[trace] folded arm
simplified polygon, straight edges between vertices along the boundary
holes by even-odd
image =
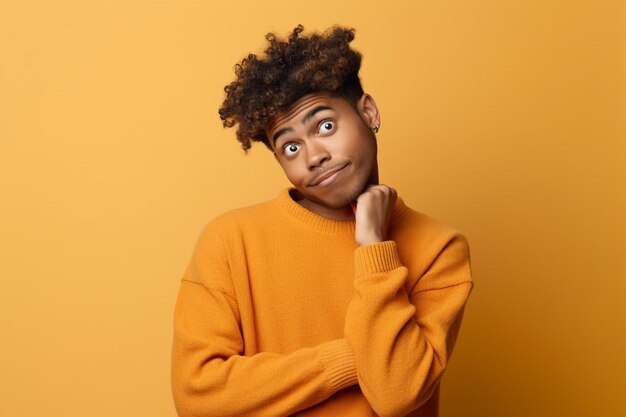
[[[469,253],[466,239],[457,233],[443,248],[420,279],[421,283],[409,294],[405,287],[408,271],[401,263],[395,242],[387,241],[359,247],[355,253],[355,295],[349,307],[346,319],[345,333],[355,354],[359,385],[374,410],[381,416],[403,416],[425,403],[431,396],[446,367],[459,330],[464,306],[472,287],[469,266]]]
[[[175,404],[180,417],[219,416],[284,416],[305,409],[323,401],[341,389],[357,383],[354,359],[350,346],[345,338],[330,341],[284,354],[265,352],[246,354],[239,313],[226,253],[216,224],[209,224],[198,241],[190,263],[181,282],[174,313],[174,336],[172,356],[172,387]]]

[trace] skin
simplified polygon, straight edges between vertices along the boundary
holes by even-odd
[[[277,161],[296,190],[295,200],[302,206],[322,216],[336,220],[355,220],[355,240],[360,246],[386,241],[390,217],[397,195],[394,189],[378,182],[377,149],[376,138],[370,127],[380,125],[380,113],[371,95],[364,93],[353,108],[345,99],[323,92],[317,92],[303,96],[283,112],[279,113],[265,128]],[[340,168],[333,182],[327,185],[315,184],[319,176]]]

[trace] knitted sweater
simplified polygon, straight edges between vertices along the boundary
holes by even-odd
[[[208,223],[200,233],[188,266],[182,278],[174,314],[174,338],[172,360],[172,389],[179,416],[405,416],[438,416],[439,382],[453,350],[466,301],[473,287],[467,239],[459,232],[407,207],[400,196],[395,203],[386,241],[360,247],[355,241],[355,221],[335,221],[316,214],[295,203],[286,188],[274,200],[227,212]]]

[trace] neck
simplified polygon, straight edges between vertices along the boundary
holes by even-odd
[[[321,205],[305,198],[301,198],[303,199],[296,200],[297,203],[311,211],[317,214],[330,219],[340,221],[351,221],[355,219],[351,206],[347,206],[339,208],[333,208]]]

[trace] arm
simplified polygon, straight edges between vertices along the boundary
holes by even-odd
[[[189,266],[181,283],[174,314],[174,337],[172,361],[172,388],[176,407],[180,416],[285,416],[307,408],[325,400],[336,392],[357,382],[353,354],[346,339],[333,340],[314,347],[303,348],[287,354],[261,352],[251,356],[244,356],[244,342],[240,328],[239,312],[232,288],[231,278],[223,245],[214,226],[209,226],[200,238]]]
[[[395,242],[388,241],[362,246],[355,250],[355,295],[348,309],[345,326],[345,333],[355,353],[359,385],[374,410],[381,416],[402,416],[419,407],[429,399],[446,367],[458,333],[464,306],[472,287],[469,265],[469,253],[466,238],[456,233],[444,246],[419,281],[430,284],[417,286],[410,295],[406,290],[407,268],[401,264]]]

